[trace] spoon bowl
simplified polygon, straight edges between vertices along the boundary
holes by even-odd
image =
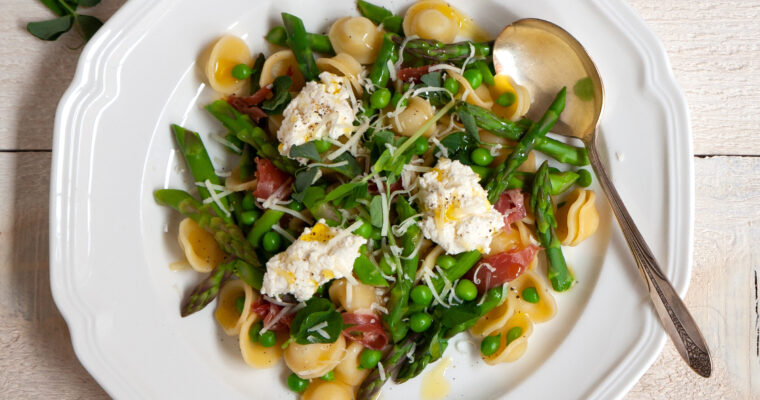
[[[603,107],[604,93],[601,79],[595,65],[582,45],[569,33],[560,27],[548,21],[532,18],[518,20],[505,28],[495,40],[493,54],[494,65],[496,73],[510,76],[516,83],[525,87],[531,95],[531,105],[527,116],[533,120],[538,120],[554,99],[556,93],[565,86],[568,90],[565,108],[552,130],[553,133],[580,139],[587,149],[590,163],[616,217],[647,288],[659,318],[679,353],[692,369],[704,378],[711,375],[712,368],[709,349],[696,323],[683,302],[659,267],[655,258],[627,210],[607,173],[596,148],[596,134]]]

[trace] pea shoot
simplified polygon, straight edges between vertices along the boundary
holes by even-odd
[[[248,65],[240,63],[233,67],[231,73],[234,78],[238,80],[242,80],[246,79],[250,77],[252,73],[252,69]]]
[[[425,307],[429,306],[432,302],[433,297],[431,289],[427,286],[422,285],[418,285],[413,288],[410,295],[411,298],[414,303]]]
[[[470,154],[470,158],[473,163],[479,166],[484,167],[490,165],[493,160],[493,157],[487,149],[483,148],[475,148]]]
[[[382,358],[382,354],[379,350],[375,350],[367,348],[361,352],[360,357],[360,369],[370,369],[375,368]]]
[[[540,299],[540,297],[535,287],[530,287],[523,289],[523,290],[521,294],[522,298],[527,302],[535,304],[536,302],[537,304]]]
[[[301,378],[295,373],[291,373],[287,379],[287,384],[289,389],[297,393],[301,393],[305,391],[309,384],[309,380]]]
[[[499,349],[500,345],[501,333],[496,335],[492,335],[488,336],[482,340],[480,348],[481,353],[485,356],[489,356],[494,354]]]
[[[461,279],[457,285],[455,289],[455,293],[457,297],[465,301],[470,301],[476,298],[478,293],[476,285],[472,281],[468,279]]]
[[[410,329],[415,332],[423,332],[430,328],[432,324],[432,318],[429,314],[421,312],[410,315],[409,325]]]

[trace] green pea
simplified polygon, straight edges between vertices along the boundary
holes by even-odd
[[[488,336],[482,340],[480,348],[481,352],[484,356],[489,356],[495,353],[499,349],[500,345],[500,339],[501,333],[496,335],[492,335]]]
[[[430,305],[433,298],[431,289],[427,286],[423,285],[418,285],[413,288],[410,294],[412,301],[416,304],[426,307]]]
[[[375,367],[381,360],[382,354],[379,350],[375,350],[367,348],[361,352],[360,357],[360,369],[371,369]]]
[[[429,144],[427,138],[423,136],[417,139],[414,144],[414,153],[418,155],[423,155],[427,152],[429,148]]]
[[[293,200],[288,204],[288,208],[295,211],[299,211],[303,210],[304,206],[303,204],[295,200]]]
[[[306,390],[310,382],[306,379],[300,378],[296,373],[291,373],[287,379],[287,384],[290,389],[295,392],[300,393]]]
[[[251,210],[256,209],[256,200],[253,195],[252,192],[248,191],[245,194],[241,203],[242,208],[247,211]]]
[[[265,233],[262,239],[262,246],[266,251],[271,252],[275,252],[279,249],[281,245],[282,239],[281,235],[276,232],[272,231]]]
[[[370,102],[372,106],[378,109],[382,109],[388,105],[391,99],[391,92],[386,88],[381,88],[374,91],[370,97]]]
[[[506,92],[504,93],[503,93],[497,98],[496,103],[501,106],[504,107],[508,107],[512,105],[513,105],[516,100],[516,97],[514,93],[510,92]]]
[[[519,338],[523,333],[523,331],[521,327],[513,327],[507,332],[506,339],[507,340],[506,344],[508,345],[513,341]]]
[[[251,210],[245,211],[241,213],[241,220],[240,222],[245,225],[251,225],[260,217],[260,213],[257,209],[253,209]]]
[[[422,312],[418,312],[410,316],[409,325],[410,329],[415,332],[423,332],[430,328],[432,324],[432,318],[429,314]]]
[[[317,140],[313,143],[315,143],[315,147],[316,149],[319,153],[323,153],[327,151],[331,148],[332,144],[329,141],[325,140]]]
[[[579,186],[584,187],[588,187],[592,182],[592,177],[589,171],[585,169],[578,169],[580,170],[576,171],[579,176],[576,182]]]
[[[391,104],[395,107],[397,108],[406,106],[408,101],[406,98],[401,101],[403,94],[402,92],[398,92],[393,95],[393,96],[391,100]]]
[[[330,371],[321,377],[322,380],[327,381],[333,381],[335,378],[334,370],[332,370]]]
[[[249,329],[248,333],[250,341],[254,343],[259,341],[259,334],[260,330],[264,327],[261,321],[259,321],[252,325]]]
[[[469,301],[473,300],[477,297],[478,291],[476,286],[471,280],[467,279],[461,279],[455,288],[455,292],[456,296],[465,301]]]
[[[456,259],[453,257],[449,255],[444,254],[444,255],[439,256],[436,261],[436,264],[442,268],[443,269],[448,269],[456,265]]]
[[[470,84],[473,90],[477,89],[482,83],[483,79],[482,73],[476,69],[469,69],[464,72],[463,76]]]
[[[460,86],[458,81],[452,77],[448,77],[444,82],[444,88],[452,94],[457,94]]]
[[[368,239],[371,237],[372,233],[372,226],[369,222],[365,221],[363,221],[362,225],[353,232],[355,234],[364,238]]]
[[[270,331],[266,331],[265,333],[259,335],[258,339],[261,346],[266,347],[273,347],[276,343],[276,336],[274,332]]]
[[[470,157],[471,161],[475,164],[479,166],[483,166],[484,167],[489,165],[493,161],[493,157],[487,149],[483,148],[476,148],[471,152]]]
[[[533,304],[537,303],[540,299],[539,295],[535,287],[528,287],[523,290],[521,295],[524,300],[528,302]]]
[[[242,314],[244,308],[245,300],[245,296],[243,295],[244,296],[239,296],[235,301],[235,306],[239,314]]]
[[[248,65],[240,63],[233,67],[231,73],[234,78],[238,80],[242,80],[246,79],[252,75],[252,69]]]
[[[474,172],[478,174],[481,181],[485,180],[486,179],[492,174],[492,170],[490,168],[476,165],[470,165],[471,168]]]

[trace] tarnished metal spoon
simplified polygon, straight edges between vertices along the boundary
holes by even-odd
[[[506,27],[495,40],[493,56],[496,73],[511,76],[517,84],[524,86],[531,93],[532,103],[527,116],[536,121],[547,108],[562,87],[568,87],[567,105],[552,132],[580,139],[588,150],[590,163],[620,225],[663,326],[680,354],[693,370],[702,376],[710,377],[712,369],[709,349],[696,323],[683,302],[659,267],[652,253],[625,207],[600,160],[596,147],[597,127],[602,110],[604,93],[601,79],[593,62],[581,44],[570,34],[555,24],[539,19],[521,19]]]

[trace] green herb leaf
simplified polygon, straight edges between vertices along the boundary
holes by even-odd
[[[252,95],[257,92],[260,88],[260,78],[266,57],[260,52],[253,65],[252,69],[252,73],[250,77],[250,94]]]
[[[324,199],[325,202],[330,202],[342,199],[343,197],[348,195],[352,193],[354,189],[361,185],[368,185],[363,182],[350,182],[341,185],[330,191]]]
[[[104,23],[97,18],[92,16],[80,14],[76,16],[76,23],[79,27],[83,36],[84,40],[87,41],[95,35],[95,34]]]
[[[297,343],[303,345],[317,343],[333,343],[340,335],[344,326],[341,314],[336,311],[334,305],[329,300],[319,297],[314,297],[306,302],[306,306],[297,313],[292,321],[290,333]],[[328,323],[326,326],[318,330],[312,328],[324,322]],[[327,334],[327,338],[322,334]]]
[[[456,132],[447,136],[441,140],[441,145],[447,148],[448,158],[454,160],[458,160],[464,164],[469,165],[471,162],[469,156],[470,152],[477,147],[477,140],[465,132]]]
[[[32,22],[26,25],[28,32],[40,39],[50,41],[56,40],[62,34],[69,31],[73,27],[74,17],[67,15],[62,17],[50,20],[37,22]]]
[[[357,176],[362,173],[362,168],[351,154],[347,152],[345,152],[333,160],[335,164],[345,161],[347,164],[337,167],[325,167],[332,170],[333,170],[342,174],[349,178],[353,178]]]
[[[382,200],[381,196],[377,195],[372,198],[369,209],[370,215],[370,223],[374,226],[380,228],[383,224],[383,219]]]
[[[58,16],[63,16],[67,14],[66,10],[59,4],[58,0],[41,0],[42,3],[49,9]]]
[[[302,192],[303,194],[300,199],[296,199],[303,204],[310,210],[314,208],[324,199],[325,195],[325,189],[320,186],[310,186]]]
[[[434,87],[442,87],[442,71],[436,71],[434,72],[430,72],[421,76],[420,81],[427,86]]]
[[[387,280],[383,277],[379,267],[372,262],[366,255],[362,254],[354,260],[353,271],[361,282],[368,285],[385,287],[389,286]]]
[[[289,153],[289,158],[298,158],[300,157],[309,159],[317,162],[321,162],[321,157],[318,151],[317,151],[315,143],[312,141],[300,145],[292,146]]]
[[[315,178],[319,172],[319,168],[309,168],[297,173],[295,177],[295,192],[299,193],[304,191],[313,184]]]
[[[473,138],[474,138],[477,143],[481,142],[478,131],[478,127],[473,115],[470,112],[463,108],[459,108],[457,113],[465,128],[465,132]]]
[[[264,101],[261,105],[261,109],[270,115],[274,115],[281,114],[291,100],[291,95],[289,90],[292,84],[292,80],[289,76],[285,75],[276,78],[273,83],[273,96],[271,99]]]
[[[100,3],[102,1],[100,0],[78,0],[78,4],[83,7],[92,7]]]

